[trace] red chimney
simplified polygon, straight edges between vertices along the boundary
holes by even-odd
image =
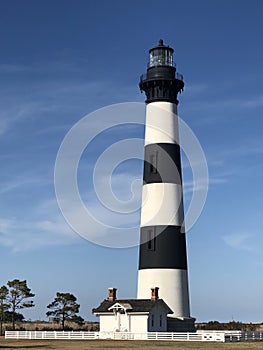
[[[115,301],[116,299],[116,294],[117,288],[108,288],[109,293],[108,298],[109,301]]]
[[[151,300],[155,301],[158,300],[159,297],[158,294],[159,287],[153,287],[155,288],[151,288]]]

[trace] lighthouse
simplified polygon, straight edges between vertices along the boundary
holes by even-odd
[[[183,76],[177,73],[173,57],[174,50],[160,40],[158,45],[149,50],[149,60],[147,73],[141,76],[139,87],[146,94],[146,115],[143,183],[142,196],[138,282],[137,299],[148,298],[149,288],[159,288],[159,295],[174,313],[168,319],[168,331],[195,331],[194,324],[195,319],[190,316],[186,245],[182,185],[181,161],[177,113],[178,99],[178,93],[182,92],[184,87]]]

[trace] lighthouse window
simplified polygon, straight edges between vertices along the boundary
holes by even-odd
[[[156,175],[157,171],[157,152],[153,153],[155,154],[150,155],[150,171],[151,173],[155,173]]]
[[[151,230],[148,230],[147,235],[147,246],[148,250],[155,251],[156,245],[156,239],[155,234],[153,229],[149,229]]]

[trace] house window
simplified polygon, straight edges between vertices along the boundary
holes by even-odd
[[[162,315],[160,315],[160,316],[159,322],[160,320],[159,324],[161,328],[162,326]]]
[[[156,247],[156,243],[155,230],[153,229],[149,229],[147,232],[147,249],[153,251],[155,251]]]
[[[151,315],[151,326],[154,327],[154,315]]]
[[[151,154],[150,157],[150,173],[156,174],[157,172],[157,152],[157,151],[153,153],[155,154]]]

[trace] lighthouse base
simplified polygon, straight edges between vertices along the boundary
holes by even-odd
[[[188,317],[180,318],[168,317],[167,320],[167,331],[170,332],[196,332],[195,323],[196,318]]]

